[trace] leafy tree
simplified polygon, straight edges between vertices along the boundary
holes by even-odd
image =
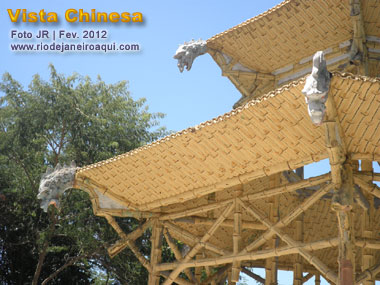
[[[14,284],[39,283],[50,276],[55,277],[47,280],[52,284],[88,284],[101,282],[119,284],[146,284],[147,273],[130,251],[126,250],[110,261],[105,251],[105,247],[119,238],[102,218],[93,215],[90,201],[87,194],[81,191],[74,190],[66,191],[60,212],[50,207],[48,215],[42,211],[36,198],[41,174],[45,172],[47,166],[54,166],[58,163],[64,164],[74,160],[78,166],[87,165],[123,153],[150,142],[166,134],[165,128],[158,128],[159,121],[164,115],[160,113],[150,113],[145,105],[145,99],[133,100],[129,94],[127,82],[123,81],[115,84],[107,84],[99,78],[94,82],[89,78],[76,74],[66,77],[56,72],[55,67],[50,65],[50,81],[45,81],[36,74],[27,89],[6,73],[0,84],[0,89],[3,95],[0,99],[0,213],[0,284]],[[138,226],[138,221],[130,218],[118,220],[124,230],[128,233]],[[144,254],[149,255],[149,231],[136,242]]]

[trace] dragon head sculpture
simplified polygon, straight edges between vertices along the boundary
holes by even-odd
[[[195,41],[193,40],[189,42],[186,42],[182,45],[180,45],[176,52],[173,58],[178,60],[178,64],[177,65],[181,73],[182,72],[184,71],[185,66],[188,71],[191,69],[193,62],[195,58],[206,53],[207,52],[207,48],[206,41],[202,40],[199,40]]]
[[[331,76],[330,72],[327,70],[327,66],[323,51],[319,51],[314,54],[313,60],[313,65],[312,72],[307,78],[302,92],[305,96],[306,102],[308,105],[308,111],[312,121],[314,124],[318,125],[322,124],[323,118],[326,110],[325,104],[327,100]]]
[[[75,174],[76,170],[76,166],[73,161],[70,166],[63,166],[63,167],[59,164],[53,169],[52,167],[48,167],[47,171],[42,176],[39,189],[39,193],[37,198],[41,200],[41,207],[46,213],[50,204],[52,204],[59,208],[60,204],[59,200],[63,193],[68,189],[72,188],[74,184]]]

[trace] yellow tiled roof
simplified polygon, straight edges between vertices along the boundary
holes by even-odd
[[[267,11],[209,39],[207,43],[208,47],[225,53],[250,69],[265,73],[270,73],[284,66],[298,62],[319,50],[323,50],[353,38],[353,26],[350,11],[349,1],[333,0],[287,0]],[[377,0],[362,0],[362,12],[366,36],[380,37],[380,6]]]
[[[280,88],[212,120],[174,134],[125,154],[79,169],[76,175],[77,180],[89,180],[107,195],[131,204],[136,208],[144,211],[171,204],[188,200],[287,169],[294,169],[301,166],[327,157],[323,128],[314,126],[309,117],[304,97],[302,92],[304,77]],[[377,112],[380,108],[380,80],[366,77],[360,77],[347,74],[334,73],[329,94],[335,99],[339,118],[346,136],[346,143],[349,153],[364,153],[370,156],[380,156],[380,123]]]

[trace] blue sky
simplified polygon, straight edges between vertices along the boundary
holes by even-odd
[[[152,112],[164,112],[167,116],[161,123],[170,130],[177,131],[195,125],[229,111],[234,103],[240,98],[240,94],[229,80],[221,75],[221,70],[208,54],[197,58],[190,72],[179,73],[176,61],[172,58],[179,44],[192,39],[207,39],[258,14],[263,12],[279,3],[279,0],[255,1],[242,0],[224,1],[208,0],[177,1],[167,0],[126,1],[118,0],[96,1],[83,0],[79,1],[69,0],[63,1],[31,0],[2,0],[0,4],[0,54],[1,60],[0,73],[8,72],[26,87],[34,74],[38,73],[47,80],[49,75],[48,66],[52,62],[59,72],[68,75],[74,72],[84,75],[88,75],[95,80],[98,74],[108,83],[114,83],[123,80],[128,80],[132,97],[136,99],[144,96]],[[136,53],[95,54],[23,53],[12,53],[9,48],[11,30],[36,32],[41,29],[75,31],[79,32],[90,29],[100,30],[107,29],[111,41],[133,43],[140,43],[142,50]],[[144,23],[139,25],[129,24],[68,24],[64,19],[64,12],[69,8],[109,12],[141,12],[144,16]],[[7,9],[26,9],[31,12],[38,12],[43,9],[47,12],[57,12],[59,19],[59,24],[12,23],[7,13]],[[306,169],[306,176],[312,176],[329,171],[329,164],[325,161],[320,164]],[[292,275],[280,273],[279,284],[292,284]]]
[[[0,2],[0,48],[1,60],[0,73],[9,72],[19,81],[26,86],[31,80],[33,74],[38,73],[48,80],[48,64],[53,63],[58,71],[67,75],[75,72],[95,78],[99,74],[108,84],[123,80],[129,80],[131,93],[134,98],[146,97],[150,110],[166,113],[167,117],[162,122],[168,129],[177,131],[199,123],[228,111],[241,96],[228,79],[221,76],[221,70],[208,54],[198,58],[190,72],[179,73],[173,56],[179,44],[192,39],[207,39],[272,7],[280,1],[247,1],[243,0],[219,2],[214,0],[206,1],[124,1],[118,0],[96,1],[81,0],[81,1],[14,0]],[[110,41],[123,42],[138,42],[142,48],[139,53],[95,54],[50,54],[12,53],[9,48],[10,40],[10,33],[12,29],[34,31],[41,29],[77,31],[88,29],[107,29],[110,36]],[[142,12],[144,16],[144,25],[128,24],[68,24],[64,18],[64,12],[70,8],[111,12]],[[59,24],[39,23],[12,23],[6,10],[18,8],[38,12],[42,10],[58,13]]]

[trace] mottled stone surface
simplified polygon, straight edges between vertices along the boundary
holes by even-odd
[[[176,52],[173,58],[178,60],[178,64],[177,65],[181,73],[182,72],[184,71],[185,66],[188,71],[191,69],[193,62],[195,58],[206,53],[207,52],[207,48],[206,41],[202,40],[199,40],[195,41],[193,40],[189,42],[186,42],[182,45],[180,45]]]
[[[319,125],[322,123],[326,108],[325,104],[327,100],[331,76],[330,72],[327,69],[326,62],[323,51],[318,51],[313,58],[313,67],[312,72],[307,78],[302,92],[305,96],[309,114],[313,123]]]
[[[75,163],[73,163],[69,166],[64,166],[62,167],[59,163],[54,169],[50,167],[47,169],[46,173],[42,176],[39,189],[39,193],[37,197],[41,200],[41,207],[46,213],[49,205],[52,204],[59,208],[60,204],[59,200],[63,193],[68,189],[72,188],[74,183],[76,168]]]

